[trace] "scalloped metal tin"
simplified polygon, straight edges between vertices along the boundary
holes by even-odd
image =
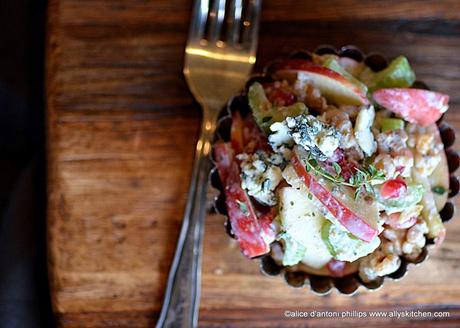
[[[427,243],[419,257],[411,261],[401,256],[401,265],[397,271],[369,283],[366,283],[359,278],[357,272],[340,278],[312,274],[302,270],[298,271],[278,264],[269,254],[255,259],[260,262],[260,271],[267,276],[275,276],[282,275],[289,286],[296,288],[304,287],[309,285],[311,291],[319,295],[327,295],[334,288],[340,293],[346,295],[352,295],[357,292],[360,287],[370,290],[380,289],[386,279],[398,280],[404,277],[410,265],[418,265],[428,258],[430,248],[434,244],[434,240],[428,239]],[[442,118],[437,122],[447,158],[450,176],[449,200],[458,194],[460,187],[459,178],[453,174],[460,165],[460,157],[458,152],[451,148],[455,141],[456,135],[455,130],[448,124],[443,122]],[[345,46],[339,49],[329,45],[322,45],[315,49],[314,54],[335,54],[342,57],[348,57],[359,61],[363,61],[373,70],[377,72],[387,67],[388,63],[385,57],[380,54],[374,53],[366,55],[358,48],[352,45]],[[250,111],[246,97],[244,93],[230,99],[227,106],[221,114],[215,136],[215,141],[219,140],[230,141],[231,113],[236,110],[244,114]],[[220,192],[215,199],[214,206],[216,212],[227,216],[225,197],[217,171],[214,166],[210,173],[211,185]],[[251,76],[246,85],[246,89],[253,81],[266,82],[272,81],[270,76],[271,66],[276,60],[266,65],[263,74]],[[445,223],[454,217],[455,207],[453,201],[448,201],[439,214]],[[313,54],[305,50],[298,50],[291,53],[287,58],[298,58],[311,59]],[[232,232],[228,217],[225,224],[226,232],[231,238],[235,238]],[[427,85],[421,81],[416,81],[413,87],[429,89]],[[270,247],[276,247],[275,241]]]

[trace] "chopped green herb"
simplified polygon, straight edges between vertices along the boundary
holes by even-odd
[[[266,123],[272,120],[272,116],[265,116],[267,117],[263,117],[262,120],[263,123]]]
[[[440,186],[436,186],[432,188],[432,192],[433,192],[437,194],[442,195],[445,193],[446,193],[446,189],[444,187]]]
[[[341,175],[340,174],[342,170],[340,166],[341,165],[339,165],[335,162],[332,163],[332,164],[334,168],[335,172],[336,170],[337,175]]]
[[[310,193],[308,193],[308,197],[311,201],[313,199],[313,195]]]
[[[245,216],[249,216],[249,211],[246,204],[243,202],[239,200],[236,200],[237,203],[239,208],[243,213]]]
[[[294,202],[292,201],[290,201],[290,205],[293,206],[294,206]]]
[[[282,223],[282,220],[280,216],[281,215],[277,215],[276,217],[275,215],[274,221],[280,225],[281,227]]]
[[[354,197],[355,200],[359,198],[362,192],[362,188],[360,187],[359,187],[355,190]]]
[[[334,183],[340,185],[351,187],[356,189],[355,194],[355,200],[359,197],[364,190],[370,193],[374,193],[374,190],[372,186],[373,182],[381,181],[385,181],[385,175],[383,171],[379,171],[373,165],[369,165],[366,167],[360,168],[356,168],[356,173],[353,175],[346,182],[342,177],[338,175],[334,177],[328,172],[312,157],[310,152],[306,161],[306,166],[307,172],[313,172]],[[337,173],[337,170],[334,163],[333,166]]]
[[[374,190],[371,184],[367,183],[365,185],[364,183],[365,190],[369,193],[374,193]]]

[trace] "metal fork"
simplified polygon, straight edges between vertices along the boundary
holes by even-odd
[[[194,165],[183,221],[168,279],[162,308],[156,327],[184,327],[188,328],[197,326],[200,295],[202,242],[207,188],[210,165],[209,155],[211,150],[211,142],[216,126],[218,115],[228,99],[242,88],[256,60],[256,53],[261,0],[245,0],[245,7],[242,0],[195,0],[185,54],[184,73],[190,90],[203,109],[203,116],[200,136],[196,146]]]

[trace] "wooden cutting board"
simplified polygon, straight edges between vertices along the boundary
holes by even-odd
[[[49,272],[52,285],[52,301],[58,324],[65,327],[152,327],[157,317],[183,211],[200,117],[200,110],[190,95],[181,73],[191,5],[189,0],[51,0],[49,5],[47,53],[48,195]],[[285,310],[354,310],[449,309],[450,317],[443,321],[416,319],[372,319],[374,326],[392,325],[398,327],[424,324],[428,327],[460,327],[460,217],[448,223],[448,234],[444,245],[419,267],[411,269],[407,277],[401,282],[386,282],[383,288],[375,292],[362,292],[352,297],[333,294],[325,297],[313,295],[307,288],[297,289],[288,288],[280,277],[270,278],[259,274],[258,264],[245,259],[224,232],[222,216],[211,215],[206,219],[200,327],[260,327],[301,326],[344,327],[369,326],[370,319],[289,319],[284,316]],[[460,1],[444,1],[322,1],[266,0],[264,4],[257,66],[299,48],[314,49],[317,45],[326,43],[338,46],[353,43],[367,52],[376,51],[391,57],[401,54],[408,56],[419,77],[433,88],[451,94],[451,107],[446,119],[460,129]]]

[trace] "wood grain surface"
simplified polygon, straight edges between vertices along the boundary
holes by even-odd
[[[200,111],[190,94],[181,73],[191,5],[190,0],[51,0],[49,4],[47,50],[48,202],[49,273],[52,285],[52,301],[59,327],[152,327],[157,317],[185,203],[194,147],[200,119]],[[325,297],[315,296],[306,288],[296,289],[288,288],[280,277],[270,278],[259,274],[258,264],[243,257],[233,241],[226,236],[221,215],[209,215],[205,232],[200,327],[370,327],[370,319],[290,319],[284,317],[284,310],[403,310],[407,309],[450,310],[450,317],[444,320],[416,318],[408,319],[372,319],[372,326],[410,327],[424,324],[428,327],[460,327],[460,217],[448,223],[448,235],[442,248],[433,252],[429,260],[414,269],[400,282],[387,281],[381,290],[374,292],[360,291],[358,295],[348,297],[334,293]],[[320,44],[355,44],[367,52],[376,51],[391,57],[404,54],[410,59],[419,77],[433,88],[451,95],[451,107],[446,119],[460,131],[460,2],[455,0],[443,1],[375,1],[339,0],[323,1],[265,0],[263,9],[257,69],[269,60],[299,48],[313,49]]]

